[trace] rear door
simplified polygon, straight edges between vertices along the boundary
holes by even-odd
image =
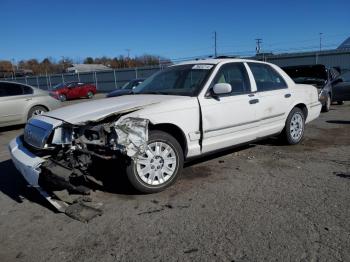
[[[250,62],[248,65],[254,77],[257,88],[257,96],[259,100],[259,106],[258,117],[260,121],[259,128],[259,133],[258,137],[264,137],[281,131],[285,125],[286,113],[292,102],[292,94],[289,89],[287,84],[281,75],[271,66],[267,64]]]
[[[32,98],[32,89],[26,86],[24,91],[22,84],[2,82],[4,83],[0,83],[0,124],[16,122],[21,121],[27,114],[26,109],[28,104]]]
[[[198,98],[200,103],[202,114],[202,127],[203,131],[202,152],[204,153],[250,141],[255,139],[257,130],[258,122],[256,113],[258,105],[257,101],[252,92],[249,78],[245,63],[238,62],[233,63],[228,63],[221,66],[213,80],[206,95]],[[227,83],[231,85],[232,89],[232,93],[219,96],[214,96],[210,95],[210,91],[216,83]]]
[[[350,71],[339,76],[339,77],[334,80],[333,89],[333,101],[350,101]]]

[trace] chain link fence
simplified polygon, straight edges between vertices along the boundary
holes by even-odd
[[[53,86],[61,83],[65,83],[75,81],[94,84],[99,92],[107,92],[119,88],[127,82],[134,79],[139,78],[146,78],[155,73],[167,67],[164,65],[154,67],[132,68],[124,69],[101,71],[92,72],[70,73],[58,74],[39,76],[34,76],[16,77],[4,78],[0,80],[12,81],[26,84],[42,89],[47,90],[51,90]]]

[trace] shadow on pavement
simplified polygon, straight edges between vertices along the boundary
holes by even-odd
[[[350,179],[350,173],[345,173],[339,172],[341,173],[335,173],[335,175],[339,177],[344,178]]]
[[[4,132],[10,131],[17,130],[24,128],[25,125],[23,124],[21,125],[16,125],[10,126],[0,127],[0,135],[3,131]]]
[[[328,122],[326,123],[339,124],[350,124],[350,121],[340,120],[329,120],[325,122]]]
[[[185,163],[184,167],[188,167],[201,163],[208,161],[227,155],[240,151],[256,146],[253,144],[248,144],[246,145],[242,145],[238,147],[233,147],[223,150],[218,151],[198,158],[194,158]]]
[[[28,187],[26,182],[19,172],[15,168],[11,160],[6,160],[1,162],[0,163],[0,191],[5,195],[12,199],[18,203],[22,203],[23,198],[36,203],[40,205],[53,211],[55,211],[55,209],[33,188]]]

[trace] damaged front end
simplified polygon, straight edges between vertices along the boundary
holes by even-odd
[[[140,118],[128,117],[123,117],[123,115],[112,115],[96,121],[90,121],[86,123],[72,124],[62,121],[52,121],[47,117],[41,117],[29,120],[24,130],[23,145],[32,153],[44,160],[37,169],[40,171],[36,187],[37,186],[51,192],[66,190],[73,194],[89,194],[89,189],[83,186],[81,182],[88,180],[92,177],[88,170],[96,157],[105,160],[111,160],[126,157],[132,158],[144,153],[147,147],[148,135],[148,128],[149,120]]]

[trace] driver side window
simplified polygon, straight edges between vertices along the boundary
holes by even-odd
[[[232,88],[232,92],[227,95],[236,95],[248,93],[250,92],[250,85],[249,78],[244,65],[243,63],[229,63],[231,64],[226,64],[221,67],[214,80],[213,85],[213,86],[218,83],[226,83],[230,84]]]

